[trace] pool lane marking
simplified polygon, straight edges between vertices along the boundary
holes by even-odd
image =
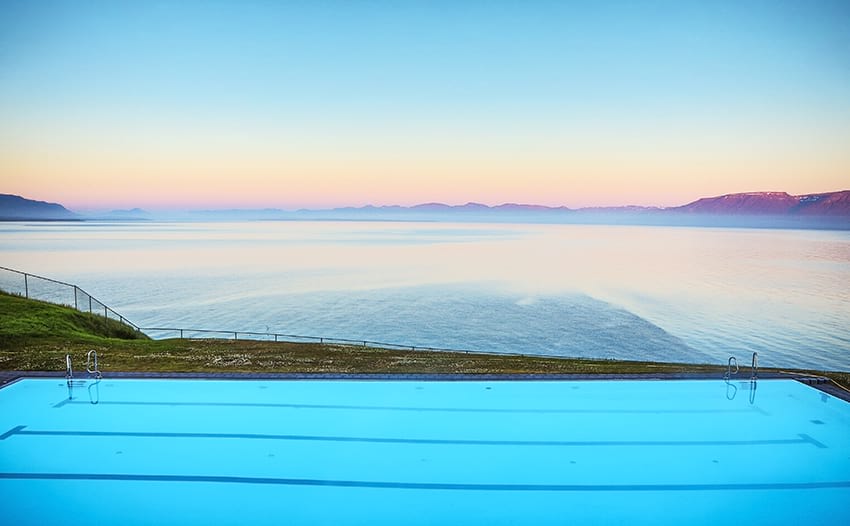
[[[16,434],[19,434],[21,430],[23,430],[26,426],[22,425],[19,425],[7,431],[1,435],[0,436],[0,440],[4,440]]]
[[[679,484],[605,484],[593,485],[571,484],[509,484],[400,482],[258,477],[184,475],[106,474],[94,473],[0,473],[0,479],[11,480],[50,480],[160,482],[216,483],[355,488],[376,489],[445,490],[480,491],[546,491],[569,492],[660,491],[711,491],[839,489],[850,488],[850,481],[782,483]]]
[[[563,441],[480,440],[458,439],[430,439],[301,435],[267,434],[204,433],[148,432],[94,431],[48,430],[26,430],[24,426],[18,426],[3,434],[0,439],[4,439],[13,436],[52,436],[97,437],[163,438],[176,439],[184,438],[201,439],[241,439],[264,440],[375,443],[434,445],[512,446],[602,447],[615,446],[734,446],[771,445],[811,444],[819,448],[828,448],[824,444],[805,434],[800,434],[798,439],[729,440],[707,441]]]
[[[715,414],[744,413],[749,414],[756,412],[766,415],[764,411],[756,407],[745,409],[715,410],[711,409],[678,409],[664,410],[638,409],[634,410],[618,409],[528,409],[427,407],[393,406],[380,406],[320,404],[266,403],[212,402],[159,402],[137,401],[100,401],[98,405],[185,407],[244,407],[298,409],[360,410],[428,412],[469,413],[526,414]],[[64,400],[52,406],[56,408],[64,407],[68,405],[92,405],[89,401]]]
[[[818,448],[825,449],[829,447],[807,434],[799,434],[799,435],[803,440],[812,444],[816,447]]]

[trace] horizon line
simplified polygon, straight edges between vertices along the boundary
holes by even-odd
[[[849,188],[833,191],[792,194],[786,191],[758,191],[736,192],[704,196],[677,205],[647,205],[631,204],[597,205],[572,207],[564,204],[558,205],[550,205],[527,202],[508,201],[497,204],[489,204],[478,201],[470,201],[453,203],[438,201],[425,201],[407,205],[394,203],[390,204],[374,204],[376,203],[332,205],[316,207],[306,206],[285,207],[277,206],[262,206],[218,205],[192,207],[191,205],[183,206],[151,207],[142,205],[122,207],[118,205],[99,207],[65,205],[61,202],[41,201],[51,204],[58,204],[72,211],[92,213],[99,212],[127,212],[131,211],[190,212],[263,211],[274,211],[295,213],[305,211],[322,211],[394,208],[407,209],[430,206],[453,208],[460,208],[474,206],[491,209],[509,206],[528,207],[551,210],[568,210],[573,211],[607,209],[621,209],[628,208],[654,210],[664,210],[683,207],[704,199],[712,199],[733,196],[781,194],[796,198],[850,192]]]

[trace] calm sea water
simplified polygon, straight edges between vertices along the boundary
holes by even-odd
[[[242,223],[155,223],[121,224],[90,223],[0,224],[0,265],[75,283],[141,326],[267,331],[484,351],[626,359],[724,363],[731,354],[746,362],[752,352],[759,351],[762,365],[850,370],[850,232],[624,226],[473,224],[373,222],[246,222]],[[13,277],[3,276],[1,285],[16,287]]]

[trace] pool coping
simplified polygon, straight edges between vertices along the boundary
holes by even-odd
[[[628,380],[660,381],[665,380],[724,380],[723,376],[717,373],[693,372],[669,373],[629,373],[607,374],[537,373],[514,374],[498,373],[296,373],[199,372],[106,372],[106,379],[198,379],[221,380],[363,380],[386,381],[593,381]],[[759,373],[758,379],[786,379],[795,380],[850,403],[850,392],[839,387],[828,378],[819,376],[770,371]],[[0,389],[25,378],[65,378],[65,373],[60,371],[0,371]],[[751,380],[745,373],[731,377],[735,381],[746,381]],[[92,378],[87,372],[74,378],[80,380],[84,380]]]

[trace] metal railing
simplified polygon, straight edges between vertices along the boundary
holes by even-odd
[[[757,380],[758,376],[758,367],[759,369],[758,360],[758,353],[754,352],[752,356],[751,376],[751,380]]]
[[[170,333],[181,338],[224,338],[236,340],[242,339],[293,343],[302,342],[312,342],[392,349],[465,353],[528,356],[520,353],[491,353],[484,351],[435,347],[383,342],[371,340],[313,336],[274,332],[236,331],[222,330],[158,327],[140,327],[100,301],[78,286],[73,284],[5,267],[0,266],[0,290],[30,298],[72,307],[80,311],[94,314],[119,321],[135,330],[153,338],[156,333]],[[169,337],[160,335],[160,338]]]
[[[103,378],[99,368],[97,354],[96,350],[91,350],[87,352],[86,363],[86,371],[97,379]]]
[[[357,345],[357,346],[420,351],[436,351],[474,354],[491,354],[484,351],[411,345],[405,344],[383,342],[365,339],[355,339],[312,336],[271,332],[235,331],[165,327],[143,327],[139,329],[152,337],[151,332],[170,333],[182,339],[203,339],[211,337],[238,340],[242,339],[281,342],[314,342],[326,344]],[[519,353],[491,353],[502,355],[527,356]]]
[[[727,366],[727,370],[724,376],[725,380],[729,381],[733,375],[736,375],[739,371],[739,367],[736,359],[734,356],[730,356],[728,360]],[[734,373],[732,368],[734,365]]]
[[[45,277],[1,266],[0,267],[0,290],[25,297],[73,307],[79,311],[95,314],[118,321],[137,331],[142,331],[137,325],[76,285]]]

